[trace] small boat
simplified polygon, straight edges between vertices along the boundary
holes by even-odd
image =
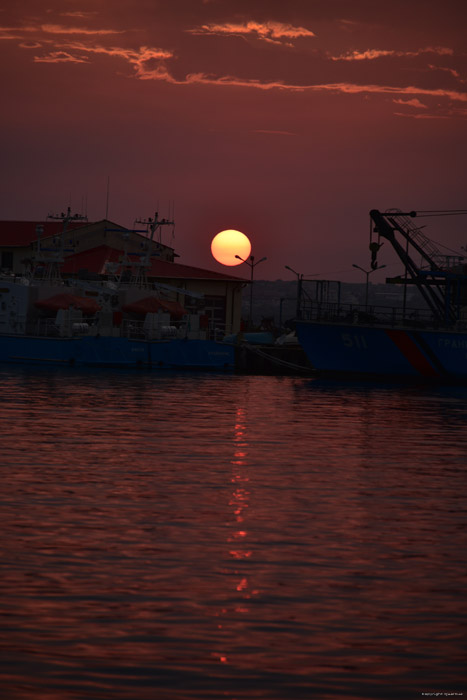
[[[436,246],[413,220],[422,213],[391,210],[383,213],[372,209],[370,216],[372,223],[372,233],[370,241],[371,271],[378,269],[377,256],[383,242],[388,241],[403,263],[404,273],[386,281],[404,286],[403,301],[399,307],[368,306],[368,273],[366,301],[365,305],[343,304],[338,296],[333,299],[306,300],[301,303],[299,316],[296,321],[297,336],[310,362],[318,372],[345,374],[376,375],[387,377],[411,377],[438,380],[467,380],[467,269],[462,256],[442,256]],[[414,285],[420,294],[420,306],[416,308],[408,307],[406,291],[409,285]],[[467,214],[465,210],[455,210],[448,214]],[[430,212],[425,215],[438,215],[442,212]],[[421,260],[421,264],[415,264],[414,257]]]

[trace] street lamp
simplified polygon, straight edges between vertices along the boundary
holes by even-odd
[[[289,266],[285,264],[285,269],[289,270],[297,276],[297,287],[296,310],[296,318],[300,318],[301,312],[301,300],[302,292],[303,274],[298,273]]]
[[[377,268],[371,269],[367,271],[367,270],[356,264],[353,264],[352,266],[362,271],[366,276],[365,302],[365,307],[367,310],[368,304],[369,281],[369,276],[371,273],[384,268],[386,267],[386,265],[382,265]]]
[[[253,307],[253,282],[254,268],[268,258],[264,257],[259,260],[255,262],[254,256],[252,254],[248,260],[247,260],[238,255],[234,257],[238,259],[249,266],[251,270],[250,291],[250,304],[249,323],[249,327],[252,328],[252,321],[253,317],[252,313]]]

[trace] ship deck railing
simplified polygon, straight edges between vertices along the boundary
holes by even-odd
[[[120,328],[120,335],[127,338],[146,340],[167,340],[177,338],[181,339],[186,338],[200,338],[210,340],[221,340],[225,335],[225,327],[221,327],[217,323],[215,327],[212,323],[206,328],[191,331],[188,325],[184,322],[177,323],[172,325],[165,325],[158,327],[146,327],[144,321],[129,319],[124,319]]]
[[[467,316],[453,323],[444,323],[433,315],[429,309],[423,308],[367,305],[347,303],[308,301],[301,306],[299,320],[341,324],[345,323],[369,326],[383,326],[428,329],[467,330]]]
[[[102,336],[123,337],[142,340],[167,340],[175,338],[193,338],[198,336],[204,339],[222,341],[226,333],[225,325],[211,323],[206,329],[190,332],[186,325],[182,323],[176,325],[164,326],[159,329],[149,329],[144,327],[144,321],[124,319],[120,326],[106,326],[98,323],[96,319],[88,319],[78,323],[71,322],[57,325],[55,318],[45,317],[28,321],[24,318],[18,319],[17,324],[10,329],[14,334],[44,337],[51,338],[102,335]]]
[[[92,324],[86,321],[78,322],[72,320],[61,325],[57,324],[55,318],[43,317],[27,322],[22,329],[13,329],[22,334],[43,337],[51,338],[62,337],[74,337],[78,335],[87,335],[92,334]]]

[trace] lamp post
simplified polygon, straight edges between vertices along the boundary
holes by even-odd
[[[300,318],[301,312],[301,300],[302,292],[303,274],[298,273],[289,266],[285,264],[285,269],[289,270],[297,276],[297,287],[296,310],[296,318]]]
[[[252,254],[247,260],[238,255],[234,257],[238,259],[249,266],[250,266],[251,273],[250,282],[250,302],[249,325],[250,329],[252,328],[252,324],[253,314],[252,315],[253,307],[253,286],[254,268],[262,262],[268,258],[264,257],[259,260],[255,262],[254,256]]]
[[[362,271],[366,276],[365,300],[365,309],[367,309],[368,305],[369,280],[369,276],[371,273],[384,268],[386,267],[386,265],[382,265],[377,268],[371,269],[367,271],[367,270],[356,264],[353,264],[352,266]]]

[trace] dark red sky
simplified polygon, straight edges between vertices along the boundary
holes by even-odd
[[[25,1],[0,10],[2,171],[0,219],[40,219],[71,204],[73,211],[83,211],[85,201],[90,220],[105,217],[107,180],[110,176],[109,219],[131,226],[135,218],[169,214],[169,203],[175,202],[175,246],[183,263],[218,269],[210,253],[211,237],[224,228],[239,228],[251,238],[255,257],[268,256],[254,276],[265,279],[293,278],[284,265],[306,274],[361,282],[362,273],[352,267],[353,262],[368,268],[368,212],[371,208],[432,209],[467,208],[466,184],[467,154],[467,9],[464,0],[287,0],[69,0]],[[467,217],[462,220],[448,219],[450,232],[436,226],[425,229],[434,239],[456,249],[467,244]],[[379,262],[392,266],[395,260],[385,251]],[[383,281],[387,270],[373,274],[372,281]]]

